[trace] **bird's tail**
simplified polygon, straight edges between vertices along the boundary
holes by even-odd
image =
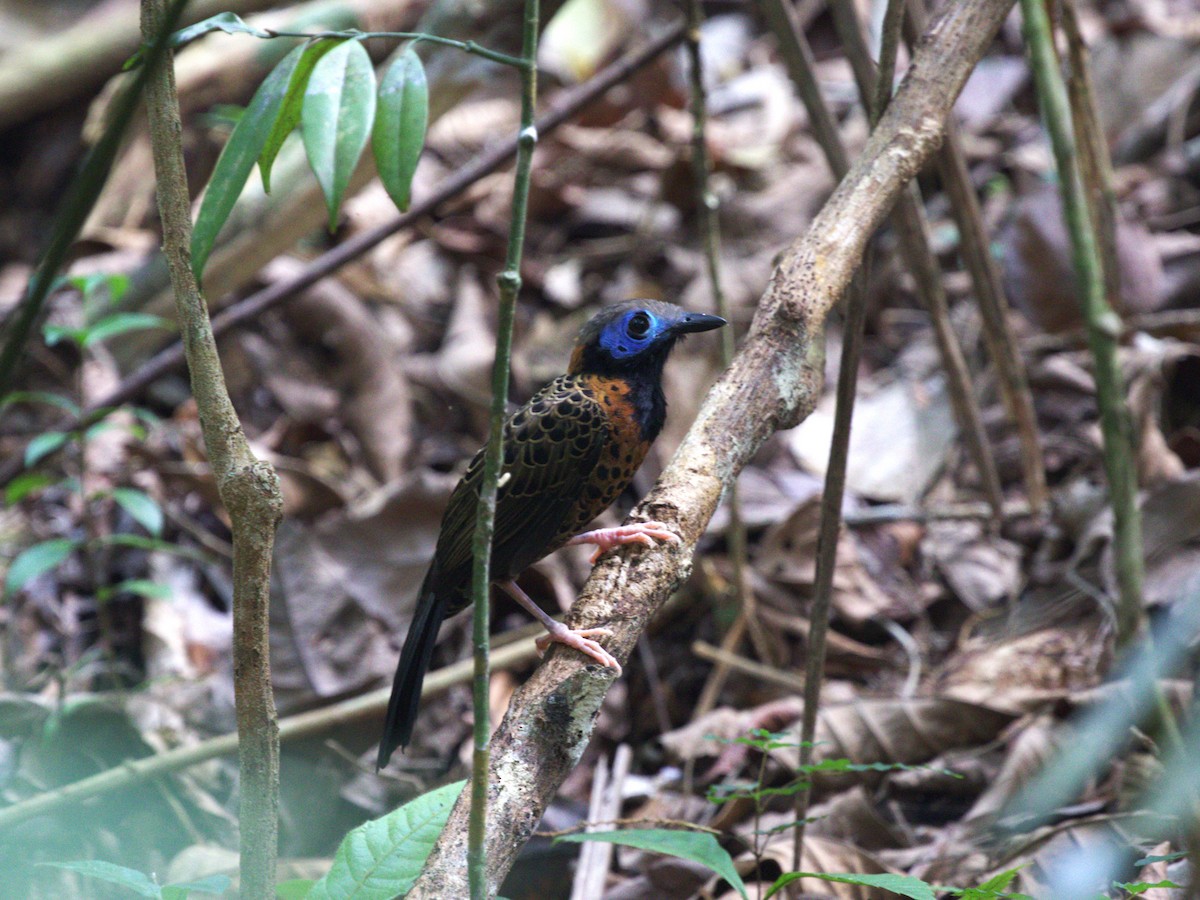
[[[409,745],[417,714],[423,682],[446,610],[446,598],[433,588],[437,578],[437,564],[435,560],[426,576],[417,599],[416,609],[403,646],[393,684],[377,759],[377,770],[385,767],[395,749]]]

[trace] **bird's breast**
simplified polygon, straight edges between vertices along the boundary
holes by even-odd
[[[620,379],[586,375],[584,389],[600,406],[603,424],[608,428],[608,438],[595,465],[589,474],[563,529],[554,543],[559,546],[579,532],[610,505],[628,485],[645,458],[651,442],[645,436],[637,414],[635,398],[629,384]]]
[[[653,437],[644,433],[633,387],[629,382],[623,379],[599,376],[588,376],[587,381],[588,390],[601,407],[613,439],[623,448],[631,448],[646,445],[642,450],[643,456]]]

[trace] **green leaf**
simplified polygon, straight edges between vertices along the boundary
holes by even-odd
[[[106,418],[98,421],[87,428],[84,433],[85,440],[90,440],[99,435],[123,427],[122,423]]]
[[[6,575],[5,586],[6,593],[11,594],[22,589],[29,581],[59,565],[79,546],[78,542],[70,539],[53,539],[34,545],[21,552],[12,562]]]
[[[411,184],[424,144],[428,119],[429,92],[425,72],[420,59],[410,45],[389,67],[380,84],[378,92],[378,110],[372,134],[372,145],[380,179],[387,192],[402,212],[409,208],[411,197]]]
[[[271,38],[271,33],[249,25],[237,15],[230,12],[222,12],[175,32],[170,39],[171,47],[178,48],[216,30],[229,34],[245,33],[260,38]]]
[[[1000,892],[1006,890],[1024,866],[1020,866],[1000,873],[987,880],[978,886],[978,890],[983,891]]]
[[[43,327],[43,337],[46,345],[52,347],[66,340],[77,346],[82,347],[89,331],[85,328],[72,328],[65,326],[46,323]]]
[[[162,893],[163,900],[187,900],[190,893],[194,891],[211,894],[222,894],[229,888],[231,881],[228,876],[221,874],[215,874],[200,879],[163,886]]]
[[[36,491],[54,482],[56,478],[46,473],[34,472],[25,472],[15,477],[5,488],[5,501],[8,506],[18,503]]]
[[[311,879],[300,878],[281,882],[276,885],[276,894],[277,900],[305,900],[315,882]]]
[[[85,312],[90,312],[97,301],[103,299],[112,304],[120,300],[128,290],[130,283],[130,276],[123,273],[97,272],[92,274],[65,276],[64,281],[79,291],[82,296]]]
[[[146,579],[128,579],[115,585],[101,589],[98,593],[99,598],[103,600],[120,593],[129,593],[148,598],[168,599],[173,595],[169,586]]]
[[[292,74],[304,51],[304,47],[296,47],[276,65],[257,90],[231,134],[218,160],[204,195],[193,233],[191,248],[193,270],[199,279],[210,254],[217,235],[229,216],[264,146],[287,90]]]
[[[1188,851],[1179,851],[1162,855],[1151,855],[1138,859],[1133,865],[1139,867],[1162,861],[1171,862],[1188,857]]]
[[[6,395],[0,402],[0,408],[21,403],[39,403],[53,406],[75,415],[80,414],[80,406],[66,397],[46,391],[15,391]]]
[[[38,864],[75,872],[102,881],[123,886],[135,892],[138,896],[157,899],[162,897],[161,889],[149,876],[140,871],[101,860],[88,860],[84,861],[50,862]]]
[[[133,415],[148,426],[153,427],[158,426],[162,421],[161,417],[152,411],[146,408],[138,406],[128,407]]]
[[[332,49],[318,61],[309,79],[302,106],[301,131],[309,162],[325,196],[329,213],[329,230],[334,231],[342,198],[370,133],[375,111],[374,74],[368,54],[359,41],[346,41]]]
[[[270,193],[270,174],[274,161],[286,138],[300,121],[305,94],[313,69],[322,57],[341,42],[336,40],[320,40],[306,45],[299,61],[292,72],[286,92],[258,160],[264,191]]]
[[[731,857],[711,833],[664,829],[639,829],[622,831],[581,833],[556,837],[554,841],[579,842],[594,841],[607,842],[678,857],[696,862],[712,870],[737,890],[743,898],[747,897],[744,883],[735,868]]]
[[[159,316],[143,313],[115,313],[103,318],[88,328],[82,342],[82,346],[89,347],[109,338],[117,335],[139,330],[169,327],[167,321]]]
[[[993,889],[985,886],[992,883],[992,880],[977,888],[956,889],[944,887],[937,888],[940,892],[945,892],[952,896],[959,897],[963,900],[1035,900],[1035,898],[1020,892],[1011,892],[1001,889]]]
[[[136,521],[149,531],[154,536],[160,535],[163,527],[163,514],[158,504],[143,491],[131,488],[117,488],[112,491],[113,499]]]
[[[30,468],[43,458],[56,451],[64,445],[71,435],[67,432],[51,431],[35,436],[26,447],[24,455],[24,465]]]
[[[782,874],[774,883],[767,894],[768,899],[789,883],[806,877],[820,879],[831,882],[851,884],[885,890],[913,900],[937,900],[934,890],[928,883],[911,876],[891,874],[829,874],[800,872]]]
[[[407,892],[414,882],[443,827],[465,782],[460,781],[424,794],[385,816],[365,823],[349,832],[337,850],[329,873],[315,883],[306,900],[332,900],[352,897],[356,900],[387,900]]]
[[[1170,888],[1179,889],[1181,886],[1169,880],[1162,880],[1155,883],[1142,882],[1126,883],[1114,882],[1114,886],[1119,888],[1127,892],[1133,896],[1137,896],[1151,889],[1160,888]]]

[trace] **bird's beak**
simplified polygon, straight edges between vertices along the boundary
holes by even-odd
[[[684,313],[671,328],[676,334],[682,334],[709,331],[726,325],[727,321],[719,316],[697,313]]]

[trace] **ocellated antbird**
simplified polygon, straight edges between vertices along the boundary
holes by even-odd
[[[549,632],[537,642],[542,653],[551,642],[563,643],[620,672],[618,661],[593,638],[607,634],[604,629],[571,630],[544,613],[513,580],[532,563],[566,544],[595,544],[593,562],[604,552],[629,542],[652,546],[658,541],[679,541],[678,536],[662,523],[652,522],[581,532],[626,489],[664,423],[667,405],[661,382],[664,363],[677,340],[688,333],[712,330],[727,324],[721,317],[684,311],[675,305],[651,300],[628,300],[602,309],[582,327],[566,374],[552,381],[506,421],[503,439],[503,467],[497,499],[490,573],[492,580],[541,622]],[[433,561],[424,580],[396,671],[377,762],[385,767],[395,748],[410,743],[424,679],[442,621],[469,606],[473,538],[484,454],[481,449],[454,490],[443,518]]]

